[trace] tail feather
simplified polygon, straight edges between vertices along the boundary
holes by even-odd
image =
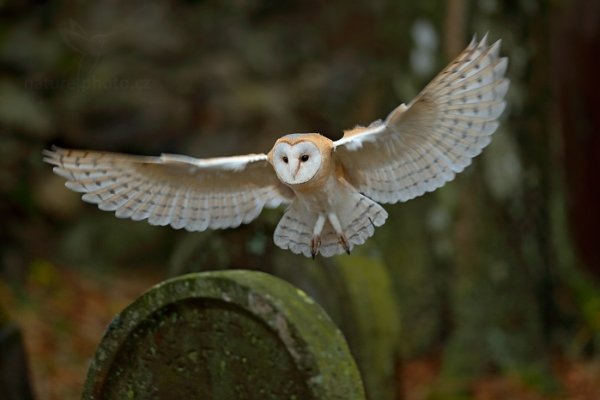
[[[344,235],[345,235],[351,251],[354,246],[361,245],[374,234],[375,228],[383,225],[387,218],[388,214],[382,206],[358,192],[354,192],[348,198],[339,205],[338,209],[334,210],[340,221]],[[322,243],[320,252],[323,256],[327,257],[344,253],[345,249],[340,243],[336,232],[330,224],[326,224],[322,236]]]
[[[311,257],[311,250],[310,245],[314,226],[316,222],[317,216],[300,206],[298,202],[294,202],[285,213],[278,224],[274,234],[274,241],[277,246],[283,249],[288,249],[296,254],[301,254],[307,257]]]
[[[374,234],[375,228],[384,224],[388,214],[379,204],[357,192],[346,197],[331,210],[338,218],[350,249],[363,243]],[[294,202],[286,212],[280,221],[274,233],[274,242],[279,247],[311,258],[311,242],[313,231],[318,215],[308,210],[299,202]],[[328,219],[322,230],[319,252],[322,256],[327,257],[345,253],[346,249],[341,244],[337,233]]]
[[[374,234],[375,227],[378,227],[384,224],[388,215],[386,211],[379,204],[368,198],[362,195],[358,194],[359,198],[354,207],[350,210],[351,220],[343,229],[349,242],[355,245],[363,244],[366,240]]]

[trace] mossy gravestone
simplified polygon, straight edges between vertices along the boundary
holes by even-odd
[[[91,364],[82,399],[213,399],[217,400],[238,399],[293,399],[302,400],[317,399],[364,400],[364,393],[360,377],[343,336],[320,307],[300,290],[273,276],[253,271],[221,271],[190,274],[163,282],[144,294],[115,318],[105,335]]]

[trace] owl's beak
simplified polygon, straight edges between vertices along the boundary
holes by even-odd
[[[295,179],[298,173],[301,166],[301,164],[302,163],[298,162],[293,174],[294,179]]]

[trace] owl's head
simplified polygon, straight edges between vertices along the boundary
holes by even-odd
[[[284,136],[278,140],[269,154],[269,158],[280,180],[284,183],[290,185],[300,185],[308,182],[315,178],[323,168],[325,162],[329,162],[329,157],[332,147],[332,142],[328,139],[320,135],[311,133],[309,134],[293,134]]]

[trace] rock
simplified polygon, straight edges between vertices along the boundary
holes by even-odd
[[[26,353],[21,332],[14,324],[2,320],[2,315],[0,315],[0,393],[3,400],[29,400],[33,399],[33,393],[29,378]]]
[[[332,399],[348,400],[365,398],[360,376],[342,335],[322,309],[302,291],[275,277],[260,272],[231,270],[190,274],[163,282],[145,293],[114,319],[104,337],[91,364],[82,399],[299,399]]]

